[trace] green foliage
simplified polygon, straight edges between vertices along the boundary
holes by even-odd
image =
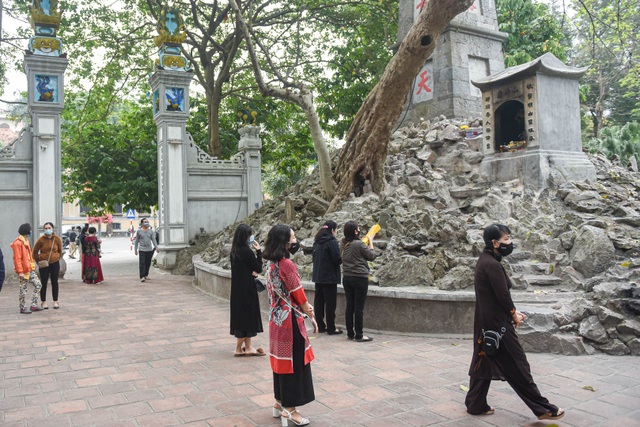
[[[622,125],[640,116],[640,35],[638,31],[640,27],[640,11],[636,0],[573,0],[573,6],[576,12],[573,22],[577,29],[575,43],[575,59],[577,63],[590,68],[580,82],[588,88],[583,90],[584,96],[584,104],[590,115],[593,132],[596,137],[601,127],[609,125]]]
[[[263,189],[265,193],[275,196],[279,194],[291,185],[308,175],[311,167],[317,162],[317,157],[305,117],[297,106],[274,98],[265,98],[259,104],[268,112],[277,112],[277,114],[264,114],[263,131],[261,135],[263,146],[262,151],[263,169]]]
[[[124,101],[115,106],[114,112],[105,108],[109,104],[93,98],[98,96],[95,91],[91,93],[67,93],[65,109],[63,113],[63,135],[62,148],[63,186],[66,201],[79,200],[82,205],[89,207],[91,216],[112,212],[114,204],[119,204],[142,211],[147,211],[150,206],[157,206],[157,182],[156,126],[152,119],[151,105],[147,98],[136,101]]]
[[[318,95],[317,100],[318,104],[317,109],[325,129],[332,137],[343,138],[366,97],[378,81],[393,54],[391,47],[397,39],[398,6],[397,1],[381,0],[376,2],[362,2],[329,9],[327,19],[334,24],[325,49],[321,53],[321,58],[330,58],[325,67],[323,72],[319,73],[315,88]]]
[[[593,154],[598,153],[604,154],[607,158],[612,159],[617,156],[623,165],[627,165],[631,156],[635,156],[637,162],[640,163],[640,123],[636,122],[631,122],[621,126],[611,126],[603,129],[599,138],[593,138],[585,143],[585,147]]]
[[[545,4],[537,3],[532,0],[496,0],[496,6],[500,31],[506,32],[510,35],[504,43],[505,66],[510,67],[531,61],[549,51],[561,60],[566,59],[571,40],[567,31],[563,26],[563,21],[558,17],[558,13]]]

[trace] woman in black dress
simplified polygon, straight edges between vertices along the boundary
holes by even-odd
[[[472,415],[491,415],[496,411],[487,402],[487,396],[492,379],[506,380],[518,395],[539,419],[555,420],[564,417],[564,410],[552,404],[541,395],[532,377],[529,364],[523,349],[519,342],[515,329],[526,317],[516,310],[510,294],[511,282],[500,262],[502,257],[510,255],[513,249],[509,227],[499,224],[493,224],[484,229],[483,236],[485,248],[476,265],[474,283],[476,298],[474,324],[474,350],[469,373],[470,377],[470,385],[465,401],[468,413]],[[483,348],[483,330],[501,332],[502,338],[494,355],[487,355]]]
[[[237,340],[235,353],[236,357],[248,355],[253,356],[265,356],[266,354],[262,348],[254,349],[251,341],[259,332],[263,332],[263,328],[261,316],[257,289],[255,283],[255,278],[262,270],[262,266],[260,245],[252,239],[252,230],[248,225],[242,224],[236,229],[230,253],[231,265],[231,276],[232,282],[230,300],[230,334],[235,336]],[[256,250],[256,255],[250,248],[249,244]]]

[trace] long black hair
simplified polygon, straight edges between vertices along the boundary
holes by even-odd
[[[345,244],[355,240],[358,238],[358,233],[355,232],[359,230],[359,227],[356,221],[347,221],[349,222],[345,223],[343,231],[344,235],[343,243]]]
[[[319,230],[315,236],[314,240],[317,241],[323,236],[327,235],[331,235],[333,231],[337,229],[337,224],[334,220],[329,220],[324,223],[323,227]]]
[[[230,253],[232,262],[235,257],[236,253],[239,248],[244,246],[248,246],[248,240],[252,233],[251,227],[245,224],[240,224],[235,231]]]
[[[291,228],[285,224],[280,224],[271,228],[267,236],[262,257],[265,259],[273,261],[278,261],[284,258],[289,258],[289,253],[286,247],[290,240],[291,236]]]
[[[483,234],[483,239],[485,243],[485,248],[493,250],[493,240],[499,240],[505,235],[510,235],[511,231],[506,225],[500,224],[491,224],[484,229]]]

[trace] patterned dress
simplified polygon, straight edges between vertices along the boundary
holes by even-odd
[[[267,266],[267,287],[270,304],[269,322],[270,342],[270,361],[273,372],[275,399],[281,401],[284,407],[300,406],[315,400],[310,362],[314,359],[314,354],[307,336],[301,311],[299,307],[307,301],[296,266],[291,260],[284,258],[277,262],[270,261]]]

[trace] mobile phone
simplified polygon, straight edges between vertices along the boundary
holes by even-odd
[[[249,243],[249,245],[252,245],[254,241],[254,236],[252,236],[254,235],[250,236]]]

